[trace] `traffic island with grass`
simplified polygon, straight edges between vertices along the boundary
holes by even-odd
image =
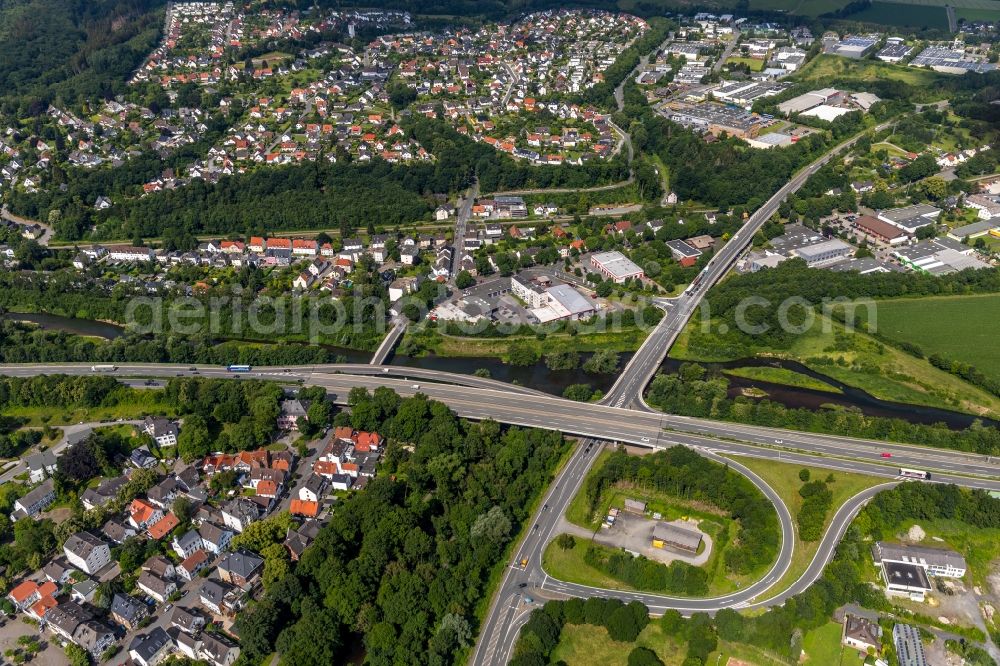
[[[615,589],[652,591],[691,597],[731,593],[758,579],[773,562],[781,539],[774,508],[748,479],[681,446],[645,456],[631,456],[623,450],[603,452],[568,508],[566,517],[574,534],[557,537],[545,550],[542,564],[549,575],[564,581]],[[714,499],[718,487],[731,489],[723,499]]]

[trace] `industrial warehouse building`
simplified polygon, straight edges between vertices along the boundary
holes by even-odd
[[[591,265],[601,273],[607,279],[619,284],[630,278],[641,278],[645,275],[643,269],[626,257],[620,251],[609,251],[595,254],[591,256]]]
[[[657,522],[653,528],[652,537],[652,547],[662,549],[671,549],[690,554],[696,554],[701,544],[702,538],[701,533],[691,529],[684,528],[674,524],[662,522]]]

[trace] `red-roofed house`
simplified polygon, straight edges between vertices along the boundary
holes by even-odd
[[[171,533],[179,524],[179,520],[171,511],[148,528],[147,532],[152,539],[159,540]]]
[[[354,439],[356,451],[366,453],[374,450],[378,450],[381,445],[383,440],[377,432],[358,432]]]
[[[32,605],[25,613],[33,617],[37,620],[40,621],[44,619],[46,613],[51,609],[57,606],[58,602],[50,595],[48,596],[44,596]]]
[[[339,468],[335,462],[325,461],[315,461],[313,468],[314,473],[328,478],[339,473]]]
[[[298,515],[308,517],[315,517],[318,515],[320,506],[318,502],[293,499],[290,504],[290,508],[289,510],[292,515]]]
[[[129,521],[135,528],[140,530],[145,529],[163,519],[163,512],[158,508],[141,499],[134,499],[130,506],[129,513]]]
[[[272,480],[265,479],[258,481],[256,489],[256,495],[261,497],[272,498],[277,497],[278,491],[278,485]]]

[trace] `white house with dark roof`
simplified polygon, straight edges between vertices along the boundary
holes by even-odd
[[[109,564],[111,560],[110,549],[107,543],[88,532],[79,532],[72,535],[66,540],[63,550],[68,561],[75,567],[88,574],[92,575]]]

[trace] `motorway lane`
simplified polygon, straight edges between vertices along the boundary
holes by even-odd
[[[853,458],[890,467],[896,466],[913,467],[955,474],[1000,476],[1000,461],[980,455],[947,450],[792,431],[622,409],[588,403],[579,403],[495,380],[422,369],[358,364],[273,367],[256,367],[253,372],[236,375],[219,366],[191,366],[179,364],[122,364],[112,375],[119,378],[127,376],[196,376],[229,378],[244,377],[324,385],[344,401],[351,386],[363,386],[371,390],[379,386],[388,386],[404,396],[420,392],[448,403],[462,416],[470,418],[492,418],[512,424],[557,429],[567,433],[604,439],[613,439],[648,446],[663,446],[667,438],[676,443],[711,446],[718,438],[739,440],[767,448],[797,450]],[[0,365],[0,375],[31,376],[43,373],[93,374],[89,364]],[[891,453],[891,458],[883,458],[881,453]]]
[[[547,577],[541,569],[540,558],[546,544],[556,536],[555,530],[570,501],[580,487],[584,478],[603,447],[603,443],[588,438],[579,445],[549,488],[533,518],[532,526],[518,546],[509,566],[506,570],[480,632],[470,663],[475,666],[507,662],[518,632],[533,606],[525,601],[525,597],[533,598]],[[528,559],[528,566],[522,570],[520,566],[521,559]]]
[[[52,364],[16,364],[0,365],[0,375],[28,377],[44,374],[92,375],[103,374],[122,379],[128,377],[154,377],[199,376],[215,378],[257,378],[274,381],[286,380],[290,382],[301,380],[314,373],[344,373],[381,376],[432,381],[532,395],[550,395],[541,391],[488,378],[404,366],[357,364],[290,365],[278,366],[255,366],[250,373],[232,373],[225,366],[169,363],[118,363],[116,371],[96,372],[91,370],[92,363],[56,363]]]
[[[684,293],[675,299],[675,307],[665,315],[633,356],[603,400],[601,404],[628,407],[637,402],[643,410],[649,410],[642,398],[643,390],[655,374],[678,336],[710,289],[727,273],[741,253],[749,246],[757,232],[778,209],[785,199],[804,185],[810,176],[836,156],[853,145],[864,133],[839,144],[796,174],[749,217],[747,221],[713,257]],[[893,123],[890,121],[875,127],[873,132],[877,132]]]
[[[658,449],[678,443],[697,446],[715,446],[721,437],[745,440],[743,425],[710,422],[712,433],[698,433],[698,421],[684,421],[685,427],[696,432],[663,431],[670,418],[664,415],[571,401],[550,396],[527,396],[482,389],[433,383],[414,385],[390,378],[316,374],[309,377],[306,382],[326,387],[342,402],[352,386],[363,386],[370,389],[380,385],[389,386],[405,397],[419,392],[446,403],[461,416],[476,419],[492,418],[505,423],[559,430],[568,434],[626,442]],[[958,474],[994,477],[982,480],[983,487],[1000,490],[1000,461],[982,456],[929,448],[878,442],[867,445],[860,440],[846,439],[842,441],[823,435],[815,445],[810,434],[798,434],[787,443],[777,444],[788,431],[774,430],[771,441],[747,445],[749,450],[760,449],[762,444],[774,451],[783,448],[841,456],[880,465],[886,470],[901,466]],[[882,458],[882,452],[892,452],[892,459]]]

